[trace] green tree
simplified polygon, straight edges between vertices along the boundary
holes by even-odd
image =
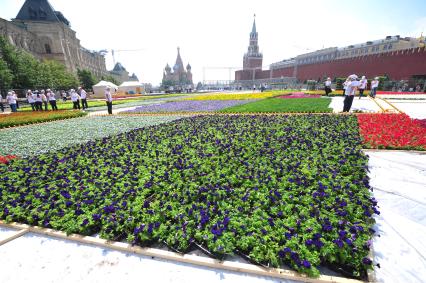
[[[114,83],[116,85],[120,85],[120,82],[116,80],[113,76],[109,75],[105,75],[107,76],[102,76],[101,79],[102,80],[108,81]]]
[[[1,58],[0,59],[0,90],[4,89],[3,90],[11,88],[12,86],[13,79],[14,77],[11,71],[8,67],[5,61]]]
[[[88,70],[80,70],[80,68],[77,72],[77,75],[80,83],[83,88],[87,90],[92,90],[92,86],[96,84],[96,79],[92,72]]]

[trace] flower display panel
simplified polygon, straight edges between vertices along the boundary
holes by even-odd
[[[184,252],[195,246],[202,247],[218,257],[236,253],[248,255],[253,261],[270,266],[288,265],[301,272],[314,276],[319,274],[318,267],[323,264],[346,270],[356,276],[363,276],[372,263],[368,256],[377,203],[371,195],[367,173],[367,158],[362,152],[356,117],[350,116],[318,115],[284,116],[202,116],[181,119],[170,123],[139,129],[79,145],[63,148],[58,151],[23,159],[12,160],[9,165],[0,166],[0,182],[7,185],[0,191],[0,219],[20,222],[87,235],[98,233],[105,239],[125,240],[133,244],[144,246],[157,242],[166,243],[169,247]]]

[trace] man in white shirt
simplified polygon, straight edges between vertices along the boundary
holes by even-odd
[[[375,78],[372,82],[371,80],[371,85],[370,96],[373,98],[375,98],[377,89],[379,85],[379,79],[380,78],[376,77]]]
[[[359,98],[360,100],[363,95],[365,88],[366,90],[367,84],[367,80],[365,76],[362,76],[361,81],[360,79],[359,94]]]
[[[47,89],[47,98],[49,102],[49,104],[50,104],[53,111],[58,110],[58,108],[56,104],[56,100],[55,95],[50,89]]]
[[[356,89],[360,86],[360,82],[358,81],[357,80],[358,77],[354,74],[350,76],[349,76],[347,81],[348,81],[345,92],[345,96],[344,103],[343,112],[349,112],[351,108],[356,91]]]
[[[78,89],[82,104],[83,111],[84,110],[88,108],[87,99],[87,94],[85,90],[81,87],[78,88],[80,89]]]
[[[4,111],[3,98],[0,92],[0,109],[3,113]]]
[[[42,111],[43,102],[42,97],[39,91],[36,90],[34,94],[33,93],[33,97],[35,101],[35,105],[36,111]]]
[[[330,95],[328,94],[332,92],[331,87],[332,81],[331,83],[331,79],[332,78],[328,77],[324,84],[325,84],[325,90],[326,96]]]
[[[12,112],[17,112],[16,104],[16,100],[17,100],[15,95],[11,92],[8,92],[8,94],[6,98],[7,101],[10,107]]]
[[[44,105],[44,111],[48,111],[48,100],[44,90],[41,90],[41,93],[42,101]]]
[[[108,114],[112,115],[112,97],[110,89],[110,87],[106,87],[105,92],[105,96],[106,102],[108,109]]]
[[[27,93],[26,97],[27,97],[28,102],[31,106],[33,112],[34,111],[36,110],[35,105],[35,101],[34,96],[31,90],[28,90]]]
[[[73,103],[73,109],[80,109],[78,110],[82,109],[80,107],[80,101],[79,103],[80,98],[77,92],[73,89],[71,89],[71,100]]]

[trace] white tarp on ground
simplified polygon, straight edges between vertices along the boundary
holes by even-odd
[[[105,81],[100,81],[100,82],[93,86],[93,92],[95,97],[103,97],[105,92],[105,89],[107,86],[111,88],[111,93],[114,94],[118,88],[118,86],[111,82]]]
[[[403,100],[387,100],[393,104],[399,109],[404,112],[412,118],[421,119],[426,119],[426,100],[413,101]],[[380,109],[375,102],[368,98],[364,97],[360,99],[355,96],[351,110],[351,111],[360,110],[364,112],[370,112],[375,113],[380,111]],[[343,111],[343,97],[333,97],[329,107],[332,108],[334,113],[338,113]]]
[[[374,190],[374,195],[380,207],[380,216],[376,217],[377,223],[375,228],[380,236],[374,238],[374,262],[380,264],[380,268],[375,269],[377,282],[426,282],[426,244],[424,240],[426,236],[426,154],[399,152],[368,152],[370,172],[370,183]]]
[[[124,82],[118,87],[118,91],[119,93],[130,94],[142,94],[144,93],[144,89],[143,84],[137,81],[127,81],[129,82]]]

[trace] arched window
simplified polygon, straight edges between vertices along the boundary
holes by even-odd
[[[49,44],[45,44],[45,48],[46,54],[51,54],[52,52],[51,53],[51,48]]]

